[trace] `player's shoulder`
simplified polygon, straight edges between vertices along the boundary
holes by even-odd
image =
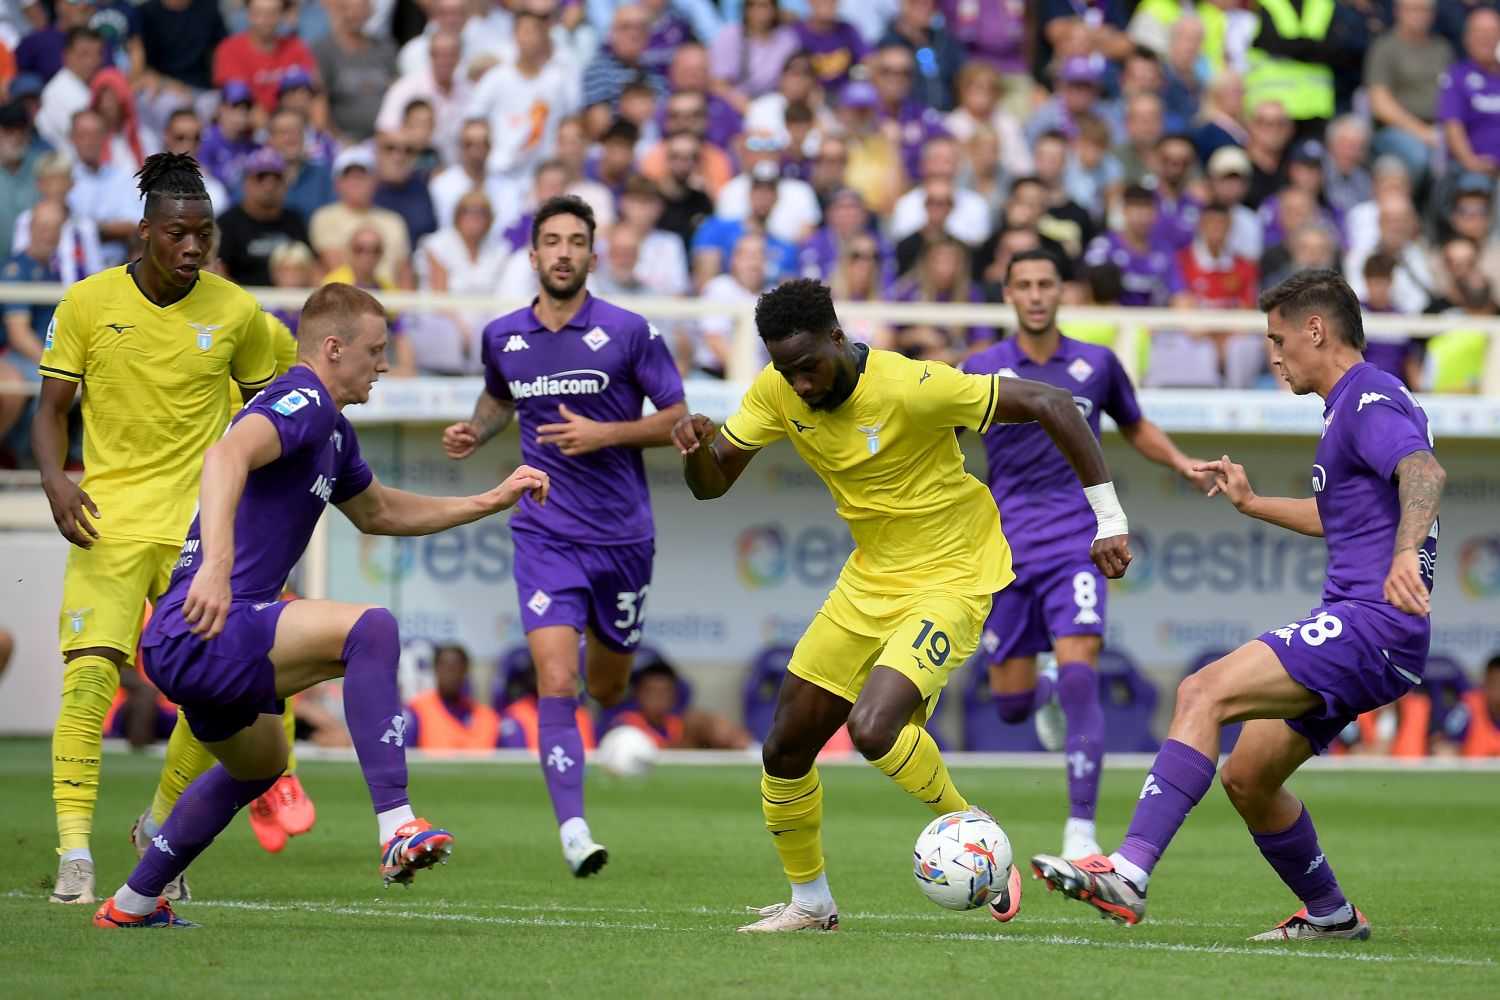
[[[531,306],[527,305],[503,314],[489,321],[484,328],[481,336],[486,337],[528,332],[536,328],[537,324]]]
[[[269,410],[283,417],[293,417],[306,411],[309,415],[320,415],[331,423],[342,417],[333,399],[311,369],[297,364],[280,376],[251,400],[246,409]]]
[[[1119,367],[1118,359],[1113,349],[1107,345],[1079,340],[1065,336],[1060,336],[1060,348],[1070,360],[1068,367],[1068,373],[1079,382],[1085,382],[1096,373],[1111,371]]]
[[[246,310],[253,316],[260,311],[259,302],[247,291],[231,280],[212,271],[202,270],[198,276],[198,288],[194,290],[207,299],[242,310]]]
[[[74,283],[67,289],[65,299],[73,301],[77,305],[92,305],[98,302],[105,301],[119,294],[122,281],[130,281],[126,265],[119,265],[90,275]]]
[[[1389,373],[1365,362],[1352,374],[1350,384],[1344,396],[1344,406],[1355,409],[1356,415],[1373,406],[1385,406],[1409,414],[1417,409],[1416,401],[1403,382]]]
[[[1016,374],[1010,368],[1014,362],[1015,352],[1013,341],[1009,338],[1005,338],[968,357],[961,366],[962,371],[972,374]]]
[[[597,327],[611,334],[619,334],[631,337],[638,335],[649,335],[650,325],[644,316],[597,297],[591,297],[588,318],[591,330]]]

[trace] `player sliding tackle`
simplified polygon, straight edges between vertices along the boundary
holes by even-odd
[[[1262,854],[1305,907],[1254,940],[1369,938],[1370,922],[1345,898],[1304,806],[1283,783],[1359,715],[1395,701],[1421,681],[1430,643],[1429,611],[1438,536],[1437,511],[1445,475],[1434,456],[1426,415],[1399,381],[1362,360],[1365,341],[1358,300],[1337,271],[1302,271],[1262,296],[1273,365],[1296,394],[1316,393],[1325,399],[1323,435],[1316,449],[1311,499],[1266,498],[1255,495],[1242,468],[1227,457],[1200,467],[1217,476],[1212,492],[1225,494],[1241,513],[1327,541],[1328,561],[1322,604],[1303,619],[1265,633],[1181,682],[1168,738],[1148,774],[1126,837],[1117,851],[1072,862],[1044,854],[1032,859],[1034,871],[1054,888],[1130,925],[1143,919],[1150,874],[1191,810],[1208,793],[1224,723],[1249,719],[1222,770],[1220,779]]]
[[[414,815],[408,801],[402,712],[396,674],[400,648],[396,619],[384,608],[319,600],[279,601],[279,593],[329,501],[368,534],[417,535],[436,533],[511,507],[526,493],[542,503],[549,487],[547,474],[522,466],[489,492],[466,498],[427,498],[382,486],[362,459],[354,430],[341,411],[347,404],[364,402],[380,373],[386,371],[387,326],[383,309],[370,294],[344,284],[329,284],[311,295],[300,316],[299,363],[241,411],[229,431],[204,457],[199,513],[187,535],[176,570],[143,638],[149,676],[162,692],[181,706],[189,727],[220,762],[187,788],[129,879],[95,914],[93,923],[102,928],[194,926],[176,916],[160,892],[224,830],[238,811],[272,786],[286,765],[288,749],[280,716],[285,698],[331,678],[342,677],[346,718],[377,816],[383,879],[407,884],[416,871],[448,857],[453,837]]]
[[[760,449],[785,437],[827,485],[856,543],[836,585],[794,651],[763,752],[762,803],[766,823],[791,884],[792,902],[765,907],[744,931],[835,930],[837,910],[826,879],[821,841],[822,789],[814,758],[842,724],[863,756],[937,815],[971,808],[953,784],[935,743],[924,726],[949,675],[973,655],[994,595],[1014,579],[1010,553],[990,491],[966,472],[954,428],[985,432],[996,422],[1038,421],[1069,460],[1097,513],[1098,529],[1090,557],[1109,578],[1121,577],[1130,561],[1125,514],[1119,508],[1098,443],[1067,392],[1038,382],[961,373],[946,365],[916,361],[849,341],[840,327],[827,286],[795,279],[762,296],[756,307],[756,324],[771,358],[721,432],[700,413],[679,420],[672,431],[696,498],[715,499],[728,491]],[[1006,891],[990,905],[996,918],[1009,921],[1020,909],[1020,879],[1012,867]]]

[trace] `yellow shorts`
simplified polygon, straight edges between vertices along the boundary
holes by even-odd
[[[949,676],[969,660],[977,649],[993,596],[925,592],[902,595],[858,595],[858,605],[836,586],[796,646],[788,668],[791,673],[854,703],[874,666],[885,666],[897,671],[917,685],[924,701],[913,721],[925,722],[936,707],[937,699]]]
[[[59,643],[61,652],[93,647],[104,647],[121,651],[132,660],[140,634],[146,601],[156,599],[165,591],[181,547],[154,542],[99,539],[88,549],[70,546],[63,584],[63,601],[59,621]]]

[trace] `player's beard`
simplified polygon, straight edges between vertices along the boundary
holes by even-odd
[[[576,269],[573,273],[572,280],[562,284],[555,283],[550,277],[550,270],[542,272],[539,276],[539,283],[550,298],[561,300],[569,300],[576,296],[586,283],[589,274],[586,270]]]

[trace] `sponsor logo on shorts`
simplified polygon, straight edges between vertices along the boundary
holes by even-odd
[[[398,747],[404,747],[404,735],[408,724],[404,714],[398,714],[392,717],[390,726],[382,736],[380,742],[394,745]]]
[[[603,371],[590,369],[576,369],[545,375],[540,375],[528,380],[511,380],[508,385],[512,398],[518,400],[546,396],[569,395],[597,395],[606,391],[610,383],[609,375]]]
[[[268,607],[272,606],[278,603],[277,601],[266,601],[253,604],[251,609],[256,612],[262,611]]]
[[[1102,620],[1097,612],[1090,608],[1080,609],[1073,619],[1073,624],[1080,625],[1093,626],[1101,624]]]
[[[538,589],[531,596],[527,602],[527,607],[535,614],[539,616],[544,615],[550,607],[552,600],[549,595]]]
[[[600,327],[596,326],[582,337],[583,341],[592,351],[597,352],[609,343],[610,338],[606,332]]]

